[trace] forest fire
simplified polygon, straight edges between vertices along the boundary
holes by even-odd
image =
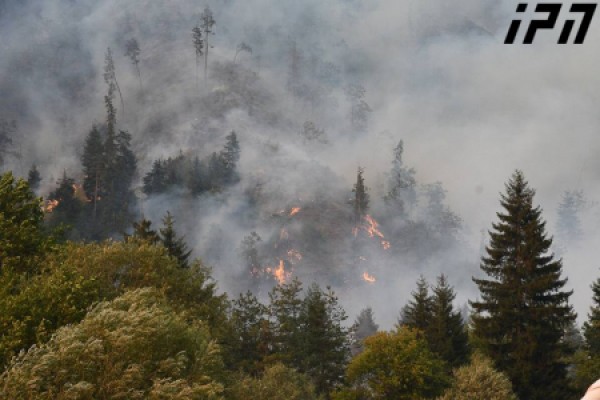
[[[293,207],[290,212],[289,215],[290,217],[295,215],[299,213],[301,211],[301,207]]]
[[[369,283],[374,283],[376,282],[376,278],[365,271],[363,274],[363,280]]]
[[[47,213],[52,213],[55,208],[59,205],[59,201],[57,200],[48,200],[44,210]]]
[[[377,237],[381,239],[385,239],[384,235],[379,228],[379,224],[374,218],[367,214],[363,217],[366,224],[364,223],[359,226],[354,227],[352,231],[354,236],[356,237],[360,228],[364,229],[371,238]],[[387,250],[391,248],[391,243],[386,240],[381,240],[382,249]]]
[[[264,270],[268,273],[270,273],[273,275],[280,285],[286,283],[287,279],[291,276],[291,272],[286,272],[285,269],[285,264],[284,260],[280,259],[278,267],[274,269],[272,268],[268,267]]]
[[[378,227],[379,227],[379,224],[369,215],[365,215],[364,219],[369,224],[365,228],[370,237],[378,236],[379,237],[383,239],[385,237],[381,232]]]

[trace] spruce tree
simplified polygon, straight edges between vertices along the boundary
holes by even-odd
[[[432,289],[433,293],[431,299],[432,309],[430,322],[426,332],[426,337],[430,345],[431,350],[439,355],[451,367],[457,367],[467,362],[469,355],[467,331],[462,317],[460,311],[454,309],[453,302],[456,296],[454,290],[449,284],[446,277],[443,274],[437,278],[437,285]]]
[[[31,190],[35,193],[39,188],[40,183],[42,179],[40,173],[35,164],[34,163],[28,173],[28,177],[27,181]]]
[[[394,157],[388,185],[389,187],[388,191],[384,198],[386,204],[394,208],[397,213],[406,218],[410,210],[416,203],[416,187],[415,170],[404,166],[403,158],[404,146],[403,141],[401,140],[394,149]]]
[[[351,328],[352,334],[353,334],[351,350],[353,356],[360,353],[364,348],[363,344],[365,339],[378,332],[379,326],[375,323],[373,310],[370,306],[361,311]]]
[[[501,204],[505,211],[497,214],[499,222],[493,224],[490,243],[486,249],[487,255],[482,258],[481,268],[488,278],[474,279],[480,291],[481,299],[471,303],[474,310],[473,321],[475,335],[501,371],[505,372],[511,380],[520,399],[532,400],[557,400],[568,398],[566,375],[568,346],[564,342],[564,332],[576,316],[568,302],[571,292],[563,290],[567,280],[561,278],[562,262],[549,253],[552,240],[546,233],[541,208],[533,206],[534,189],[530,188],[521,171],[516,171],[506,186],[506,194],[501,195]]]
[[[139,68],[140,56],[141,51],[138,42],[136,38],[130,38],[125,44],[125,56],[129,57],[131,61],[134,66],[139,79],[140,90],[142,90],[142,82],[141,73]]]
[[[108,46],[105,56],[105,61],[104,72],[103,76],[105,81],[109,87],[109,96],[113,96],[115,90],[118,92],[122,106],[123,115],[125,113],[123,97],[117,80],[115,67],[111,49]]]
[[[105,170],[103,152],[104,154],[104,146],[100,132],[98,128],[94,126],[89,133],[85,141],[83,153],[81,159],[84,175],[83,188],[88,198],[91,199],[94,210],[96,210],[98,197],[102,194],[103,182],[103,174]]]
[[[295,367],[312,378],[318,393],[327,395],[344,376],[344,370],[349,357],[349,347],[347,329],[342,326],[347,317],[344,311],[339,304],[337,298],[329,287],[325,292],[318,285],[314,284],[308,289],[303,301],[300,316],[300,345],[298,357],[301,362]]]
[[[214,35],[213,27],[216,22],[213,16],[212,12],[208,6],[206,6],[203,12],[200,16],[200,27],[204,36],[204,58],[205,64],[204,68],[205,76],[205,84],[207,81],[208,55],[210,46],[209,43],[209,38],[211,34]],[[194,36],[194,42],[197,40]]]
[[[417,282],[417,287],[416,291],[412,292],[412,298],[407,305],[404,306],[402,310],[399,325],[406,326],[420,330],[423,334],[428,330],[433,312],[433,302],[429,292],[429,285],[425,278],[422,275]]]
[[[224,179],[226,184],[231,184],[237,182],[239,179],[236,172],[237,163],[240,158],[240,146],[235,131],[232,131],[226,138],[226,143],[223,150],[220,155],[220,158],[222,162]]]
[[[49,218],[50,226],[55,227],[64,224],[72,228],[76,225],[81,211],[83,207],[81,200],[76,197],[74,187],[75,181],[67,175],[66,171],[63,171],[63,177],[57,182],[58,186],[55,190],[48,195],[48,200],[57,202],[57,204],[52,210],[52,214]]]
[[[583,333],[586,345],[590,353],[600,357],[600,278],[592,285],[593,295],[593,305],[586,321],[583,326]]]
[[[192,38],[196,56],[196,87],[198,87],[198,69],[200,57],[203,55],[204,47],[204,40],[202,37],[203,33],[201,28],[197,25],[192,29]]]
[[[174,217],[168,212],[162,220],[164,226],[160,230],[161,241],[170,256],[176,259],[181,267],[185,268],[189,267],[189,258],[191,254],[191,250],[188,249],[183,237],[179,237],[176,232],[174,226]]]
[[[557,241],[562,250],[581,239],[583,234],[582,230],[580,214],[584,207],[585,202],[582,191],[565,191],[558,209],[557,228]]]
[[[365,185],[363,174],[364,174],[364,169],[359,166],[357,173],[357,177],[356,182],[353,188],[354,197],[351,203],[352,203],[354,215],[355,225],[359,225],[364,217],[368,213],[369,205],[369,198],[368,189]]]
[[[137,239],[148,242],[153,245],[160,243],[160,238],[157,232],[151,228],[152,222],[146,219],[142,219],[142,220],[138,222],[134,222],[133,225],[134,230],[132,236]]]
[[[239,298],[232,301],[231,316],[231,323],[234,333],[234,339],[231,348],[230,354],[226,358],[235,368],[239,368],[248,373],[253,374],[259,373],[264,365],[264,360],[271,352],[272,331],[270,322],[268,318],[268,308],[260,302],[258,300],[255,295],[249,291],[245,294],[240,294]]]
[[[273,323],[273,328],[274,340],[273,347],[278,359],[288,365],[297,367],[300,362],[300,353],[302,345],[300,338],[301,326],[300,321],[300,317],[302,309],[302,300],[299,296],[302,291],[302,283],[295,277],[291,282],[276,285],[269,293],[269,310],[270,318]]]
[[[4,119],[0,118],[0,166],[1,168],[5,160],[6,155],[10,154],[10,147],[13,142],[17,128],[16,121],[8,121]]]

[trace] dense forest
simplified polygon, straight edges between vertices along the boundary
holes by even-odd
[[[431,100],[448,90],[441,71],[418,71],[416,66],[396,65],[419,82],[394,85],[404,120],[390,126],[390,97],[384,96],[386,83],[377,83],[377,51],[346,35],[345,24],[359,26],[386,6],[346,0],[327,6],[310,3],[300,6],[270,5],[272,15],[232,0],[199,6],[183,0],[167,5],[140,0],[126,6],[110,2],[31,1],[0,3],[0,32],[16,44],[0,48],[0,183],[0,398],[15,399],[522,399],[579,399],[600,371],[600,270],[585,254],[600,232],[594,189],[572,178],[559,187],[560,199],[544,210],[528,170],[537,158],[491,169],[502,178],[476,181],[475,193],[452,193],[466,178],[443,163],[426,143],[446,143],[453,130],[465,125],[457,105]],[[397,40],[415,60],[444,44],[467,43],[480,51],[495,41],[497,12],[489,1],[476,6],[464,0],[463,9],[472,13],[434,28],[423,25]],[[409,2],[404,25],[433,18],[430,10]],[[449,132],[416,140],[408,130],[435,131],[444,125]],[[476,205],[493,197],[493,210],[482,219]],[[457,143],[441,150],[460,158],[463,147]],[[32,35],[16,38],[30,28]]]

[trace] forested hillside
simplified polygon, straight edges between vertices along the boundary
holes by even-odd
[[[576,399],[597,378],[600,301],[600,272],[591,255],[600,232],[595,167],[583,156],[555,156],[562,139],[546,140],[528,132],[551,134],[546,113],[520,97],[503,97],[497,73],[491,85],[480,80],[496,59],[489,55],[503,32],[507,8],[490,1],[461,1],[459,14],[411,1],[397,7],[385,1],[288,4],[227,0],[198,4],[188,1],[26,1],[0,4],[0,116],[0,399],[126,398],[177,399]],[[553,90],[585,103],[587,88],[557,84]],[[594,123],[584,108],[573,116]],[[397,27],[396,32],[379,25],[383,20]]]

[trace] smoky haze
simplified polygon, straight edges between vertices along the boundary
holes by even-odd
[[[565,190],[582,190],[588,203],[581,215],[583,237],[561,252],[579,321],[585,319],[591,300],[590,284],[600,273],[593,253],[600,239],[599,210],[593,201],[600,198],[599,121],[599,54],[593,50],[600,41],[600,22],[594,18],[584,45],[557,45],[558,32],[539,31],[534,45],[523,45],[502,43],[518,2],[481,0],[375,1],[346,0],[322,1],[225,0],[200,3],[188,0],[76,1],[5,1],[0,2],[0,117],[19,123],[7,167],[23,177],[34,162],[42,172],[42,195],[52,190],[64,170],[81,180],[80,160],[84,139],[93,124],[105,121],[103,66],[107,46],[112,49],[125,107],[115,98],[119,128],[130,131],[138,161],[137,187],[155,159],[185,154],[205,158],[222,147],[226,134],[235,129],[241,142],[240,181],[227,196],[186,197],[176,191],[146,198],[142,205],[145,216],[157,224],[168,209],[172,212],[194,253],[212,265],[221,290],[232,292],[243,290],[236,277],[244,271],[239,243],[254,230],[267,246],[287,228],[290,235],[302,232],[316,203],[331,204],[326,214],[331,216],[350,199],[358,165],[364,167],[374,214],[381,213],[395,145],[404,140],[404,164],[415,169],[418,184],[444,183],[446,205],[464,221],[458,240],[460,244],[429,257],[392,258],[376,246],[369,247],[356,274],[368,271],[378,280],[373,285],[347,276],[337,282],[325,272],[332,265],[323,265],[323,275],[296,273],[304,280],[334,285],[351,319],[366,305],[371,305],[382,328],[392,326],[421,273],[431,281],[444,272],[458,292],[457,305],[461,306],[478,295],[470,277],[477,273],[481,247],[499,208],[499,195],[512,171],[519,167],[537,191],[535,202],[542,206],[550,235],[557,231],[557,209]],[[203,59],[196,74],[196,61],[191,34],[206,4],[212,8],[216,22],[215,35],[210,37],[208,81],[204,81]],[[349,117],[350,102],[344,90],[348,85],[362,85],[371,111],[365,129],[353,130]],[[140,44],[140,80],[124,49],[126,41],[134,36]],[[292,97],[288,92],[292,48],[296,53],[301,94]],[[303,140],[300,134],[307,120],[323,130],[327,143]],[[260,187],[258,217],[248,219],[248,192]],[[351,231],[348,239],[340,239],[325,263],[335,263],[335,256],[350,252]],[[272,216],[295,206],[301,207],[297,221],[273,222]],[[235,50],[244,41],[253,52]]]

